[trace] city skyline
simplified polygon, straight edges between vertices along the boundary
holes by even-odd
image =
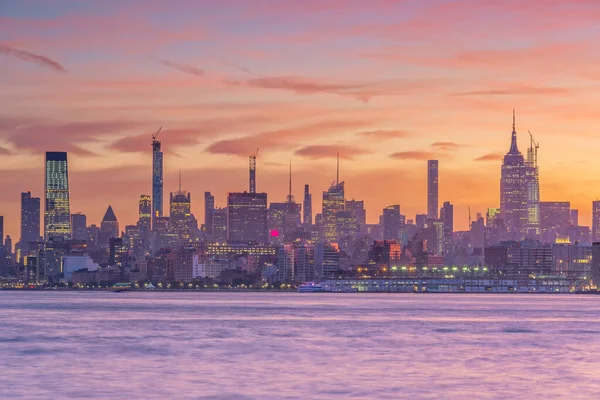
[[[5,218],[5,233],[19,237],[20,193],[30,190],[35,197],[43,197],[43,152],[68,151],[72,213],[85,212],[90,223],[99,224],[108,204],[114,208],[123,227],[137,220],[139,194],[151,194],[148,141],[159,126],[165,127],[160,137],[165,159],[164,194],[176,192],[179,168],[193,197],[192,212],[203,221],[202,192],[213,192],[217,208],[226,205],[226,193],[247,190],[247,157],[258,149],[257,191],[269,193],[269,201],[284,201],[287,194],[288,160],[293,157],[294,169],[293,192],[298,198],[309,183],[315,212],[321,209],[321,194],[335,178],[334,154],[340,152],[346,197],[365,200],[368,222],[375,223],[383,207],[399,203],[407,216],[426,212],[426,159],[440,159],[439,204],[449,200],[454,206],[454,229],[467,230],[469,206],[474,214],[498,206],[501,155],[506,154],[512,106],[517,107],[520,147],[524,150],[528,129],[541,141],[539,164],[541,201],[569,201],[580,213],[580,224],[591,226],[591,202],[599,197],[598,171],[594,163],[597,74],[594,70],[593,38],[581,39],[594,22],[599,9],[591,3],[545,5],[543,16],[513,0],[497,5],[466,1],[429,3],[376,1],[368,9],[359,2],[307,2],[266,7],[264,2],[236,9],[203,2],[187,4],[185,14],[170,5],[170,14],[158,3],[149,7],[126,1],[104,3],[101,14],[93,3],[76,7],[67,2],[28,8],[15,3],[0,11],[4,28],[0,51],[5,72],[0,80],[4,88],[0,138],[0,184],[9,189],[0,193],[0,209]],[[487,34],[466,40],[453,24],[474,30],[485,20]],[[294,23],[252,29],[254,23],[270,19],[289,20],[293,14]],[[209,6],[215,21],[203,15],[199,9]],[[402,25],[386,15],[406,15]],[[224,32],[218,25],[237,26],[236,32]],[[326,21],[334,14],[340,17],[332,27]],[[128,26],[127,41],[122,39],[121,25]],[[304,62],[308,53],[321,62]],[[419,41],[398,41],[403,37],[420,37]]]

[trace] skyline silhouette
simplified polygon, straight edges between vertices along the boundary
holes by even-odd
[[[178,189],[177,173],[182,168],[184,186],[192,193],[192,212],[203,220],[203,192],[214,193],[216,206],[225,206],[227,192],[247,190],[247,157],[260,147],[256,189],[269,193],[269,202],[286,200],[289,158],[293,158],[293,194],[299,199],[307,182],[315,194],[327,189],[335,177],[335,155],[339,150],[347,197],[365,200],[368,222],[375,223],[383,208],[398,203],[407,216],[426,212],[427,159],[439,159],[439,200],[455,204],[455,230],[467,229],[469,206],[474,214],[499,205],[500,158],[508,151],[512,106],[516,107],[520,148],[525,148],[529,129],[541,143],[539,157],[541,201],[569,201],[580,213],[580,224],[591,225],[591,204],[600,194],[594,150],[598,114],[593,104],[598,101],[594,46],[599,5],[588,3],[505,2],[496,4],[469,1],[381,2],[339,1],[272,4],[265,2],[251,4],[178,1],[171,3],[126,1],[97,4],[39,3],[34,7],[16,3],[3,6],[0,51],[3,64],[0,123],[0,186],[0,213],[5,216],[5,232],[18,238],[20,193],[29,190],[42,197],[44,151],[69,151],[72,212],[84,212],[91,223],[99,223],[108,204],[112,205],[123,226],[136,222],[138,195],[151,193],[151,134],[164,124],[161,136],[165,160],[165,195]],[[313,198],[314,213],[321,209],[321,195]],[[538,13],[535,5],[544,4],[544,14]]]

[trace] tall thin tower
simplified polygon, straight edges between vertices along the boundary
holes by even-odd
[[[310,192],[309,185],[307,184],[306,183],[304,192],[303,211],[303,223],[305,224],[312,225],[312,196]]]
[[[427,188],[428,192],[427,197],[428,217],[434,219],[438,219],[438,160],[428,160],[428,179]]]
[[[255,154],[254,155],[250,155],[249,160],[249,193],[256,193],[256,161],[258,153],[258,149],[257,149]]]
[[[157,217],[163,217],[163,153],[161,150],[161,142],[157,140],[157,138],[163,128],[161,126],[158,131],[152,136],[153,162],[152,177],[152,227],[154,227],[154,223]]]

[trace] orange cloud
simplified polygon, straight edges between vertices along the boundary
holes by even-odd
[[[374,130],[370,131],[357,132],[356,134],[363,137],[367,138],[371,138],[377,140],[386,140],[400,138],[406,138],[412,136],[408,131],[400,130]]]
[[[402,160],[426,160],[439,158],[440,155],[438,153],[422,151],[403,151],[401,152],[397,152],[390,155],[390,157],[395,159]]]
[[[503,155],[499,153],[489,153],[491,154],[486,154],[482,156],[475,158],[474,161],[485,161],[483,162],[490,161],[500,161],[503,159]]]
[[[325,134],[333,134],[368,125],[371,122],[367,120],[349,120],[341,120],[323,121],[315,123],[303,125],[292,128],[285,128],[264,132],[254,135],[250,135],[238,138],[217,141],[209,146],[206,151],[211,153],[241,156],[245,156],[253,152],[256,148],[265,149],[279,149],[289,147],[293,148],[298,144],[303,142]]]
[[[442,150],[447,151],[456,150],[460,148],[464,147],[464,145],[458,143],[450,142],[435,142],[430,145],[433,148]]]

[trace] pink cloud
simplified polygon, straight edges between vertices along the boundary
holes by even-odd
[[[357,156],[367,154],[370,152],[363,148],[359,148],[354,146],[344,145],[311,145],[299,149],[294,152],[294,154],[315,160],[317,159],[330,158],[335,158],[339,154],[340,158],[347,159],[352,159]]]
[[[27,51],[14,48],[6,45],[0,44],[0,53],[25,61],[34,63],[44,68],[50,69],[59,72],[67,72],[64,66],[58,62],[48,57],[43,55],[37,54]]]

